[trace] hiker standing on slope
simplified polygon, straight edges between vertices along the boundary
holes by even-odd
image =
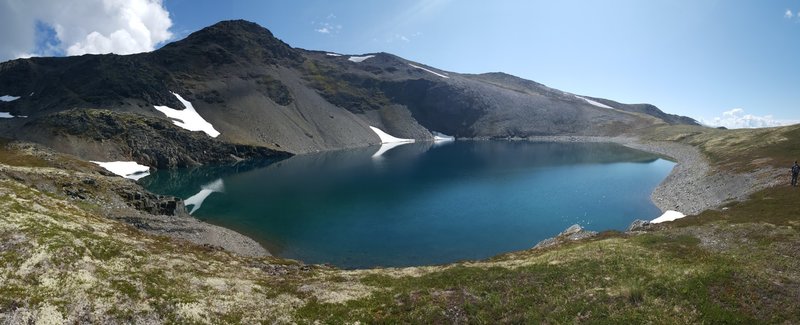
[[[791,172],[792,172],[792,176],[791,185],[794,187],[798,186],[797,185],[798,174],[800,174],[800,166],[796,160],[795,163],[792,167]]]

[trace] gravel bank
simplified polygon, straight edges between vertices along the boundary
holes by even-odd
[[[763,168],[754,172],[741,174],[725,171],[713,170],[698,149],[688,145],[671,142],[644,142],[634,140],[620,143],[629,147],[670,157],[678,163],[671,173],[654,191],[651,196],[652,201],[663,211],[670,210],[675,210],[688,215],[695,215],[705,210],[717,208],[726,203],[734,201],[745,201],[752,193],[766,188],[780,185],[786,173],[774,168]]]
[[[656,206],[664,212],[668,210],[673,210],[681,212],[687,215],[695,215],[709,209],[715,209],[728,202],[746,200],[750,194],[766,188],[780,185],[789,182],[787,172],[773,168],[763,168],[754,172],[742,174],[713,170],[703,155],[697,148],[682,143],[643,141],[635,138],[623,137],[577,137],[564,136],[560,137],[533,137],[526,139],[530,141],[581,142],[614,142],[635,149],[649,152],[664,156],[678,163],[668,176],[654,191],[651,195],[651,199]]]

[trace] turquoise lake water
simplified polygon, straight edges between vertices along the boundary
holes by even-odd
[[[518,141],[457,141],[443,144],[422,143],[402,145],[377,155],[379,147],[303,155],[276,162],[264,161],[227,166],[216,166],[157,172],[139,181],[154,193],[174,195],[186,199],[193,216],[208,222],[235,230],[259,241],[274,255],[314,263],[328,263],[344,268],[425,265],[486,258],[502,253],[530,248],[543,239],[554,236],[572,224],[579,224],[591,230],[624,230],[634,219],[653,219],[661,214],[649,199],[651,192],[670,172],[674,164],[651,154],[612,144],[586,143],[537,143]]]

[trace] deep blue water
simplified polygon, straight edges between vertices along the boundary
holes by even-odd
[[[190,206],[196,218],[238,231],[259,241],[275,255],[315,263],[328,263],[345,268],[439,264],[468,259],[480,259],[511,251],[526,249],[576,223],[592,230],[624,229],[635,219],[653,219],[661,214],[649,199],[650,193],[669,173],[674,164],[654,155],[613,144],[581,143],[535,143],[519,141],[458,141],[439,145],[424,143],[399,146],[376,158],[377,147],[296,156],[279,162],[254,162],[232,166],[217,166],[158,172],[140,181],[151,191],[190,199],[187,203],[195,202],[207,194],[201,205]]]

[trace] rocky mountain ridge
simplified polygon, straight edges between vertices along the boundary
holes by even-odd
[[[558,135],[593,136],[614,136],[659,124],[696,124],[692,119],[666,114],[651,105],[628,105],[599,98],[581,97],[503,73],[473,75],[448,72],[385,53],[352,56],[293,48],[275,37],[266,29],[254,23],[239,20],[220,22],[152,52],[130,55],[89,55],[66,57],[21,59],[0,63],[0,93],[21,97],[16,100],[0,102],[0,111],[27,118],[0,118],[0,137],[37,142],[86,159],[99,160],[139,160],[152,166],[171,167],[206,163],[211,161],[266,156],[279,152],[303,153],[380,144],[381,139],[369,128],[374,126],[396,137],[432,141],[432,131],[463,138],[517,138]],[[188,145],[183,141],[161,141],[184,133],[154,106],[164,106],[180,110],[185,108],[172,92],[189,101],[200,116],[222,134],[212,141],[233,149],[216,153],[209,159],[198,158],[209,151],[209,145]],[[130,124],[141,127],[131,136]]]

